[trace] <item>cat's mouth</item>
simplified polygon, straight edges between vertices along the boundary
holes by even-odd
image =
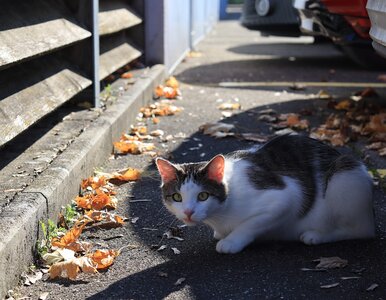
[[[188,226],[193,226],[197,224],[197,222],[189,218],[190,219],[186,218],[183,218],[182,221]]]

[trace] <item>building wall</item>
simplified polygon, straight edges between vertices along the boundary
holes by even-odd
[[[145,51],[146,59],[147,64],[161,63],[165,64],[170,73],[172,71],[185,56],[188,51],[192,50],[201,39],[213,28],[214,24],[218,21],[220,0],[146,0],[146,47]]]

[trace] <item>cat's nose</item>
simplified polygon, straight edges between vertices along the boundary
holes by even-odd
[[[193,210],[187,209],[188,210],[184,210],[184,214],[186,215],[188,219],[191,219],[191,217],[194,213],[194,211]]]

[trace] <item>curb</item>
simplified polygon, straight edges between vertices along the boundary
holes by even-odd
[[[27,270],[33,261],[36,242],[41,235],[39,223],[40,220],[55,219],[62,206],[68,204],[79,192],[79,185],[80,179],[87,177],[93,172],[94,167],[103,163],[112,152],[113,148],[113,143],[134,121],[140,108],[151,102],[155,86],[162,82],[166,75],[165,67],[161,65],[156,65],[138,79],[128,91],[123,93],[115,103],[109,107],[77,137],[71,145],[60,155],[24,190],[18,194],[15,198],[0,214],[0,299],[4,298],[8,290],[17,284],[22,272]],[[119,86],[119,80],[113,86]]]

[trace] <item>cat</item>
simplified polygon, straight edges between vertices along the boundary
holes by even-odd
[[[174,164],[162,158],[157,158],[156,163],[162,182],[161,186],[164,204],[168,210],[187,225],[193,225],[202,222],[210,226],[214,231],[214,238],[218,240],[216,250],[220,253],[238,253],[256,239],[267,240],[299,240],[308,245],[314,245],[342,240],[374,237],[375,233],[372,200],[372,180],[363,163],[348,155],[343,155],[333,148],[317,140],[299,135],[284,135],[273,139],[260,147],[254,147],[248,150],[235,151],[227,155],[217,155],[208,162]]]

